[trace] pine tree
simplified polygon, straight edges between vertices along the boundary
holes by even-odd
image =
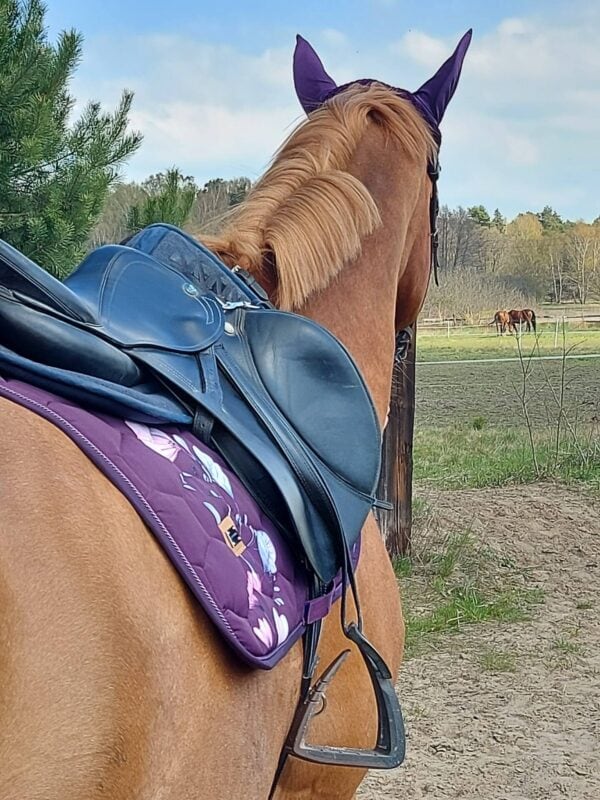
[[[559,214],[551,207],[547,205],[537,215],[543,229],[547,232],[564,230],[565,224]]]
[[[489,214],[486,209],[483,205],[479,205],[468,208],[467,211],[469,218],[479,225],[485,227],[490,227],[491,221]]]
[[[228,204],[230,208],[242,202],[247,196],[251,187],[251,183],[249,179],[244,177],[239,178],[235,178],[227,182],[228,186]]]
[[[146,193],[145,199],[129,208],[126,218],[126,226],[129,232],[133,233],[155,222],[165,222],[180,227],[184,226],[190,214],[198,189],[193,179],[189,176],[185,176],[175,167],[165,172],[150,176],[142,185]]]
[[[140,134],[127,132],[132,93],[124,92],[118,107],[112,114],[102,112],[99,103],[90,103],[74,123],[68,124],[75,100],[68,92],[68,85],[81,58],[82,36],[73,30],[61,33],[55,46],[50,43],[44,25],[45,7],[41,0],[0,0],[0,236],[60,277],[67,275],[84,252],[86,239],[100,213],[109,189],[118,178],[120,168],[141,142]]]
[[[496,208],[494,211],[492,219],[492,226],[498,230],[503,233],[506,229],[507,222],[505,217],[501,214],[500,210]]]

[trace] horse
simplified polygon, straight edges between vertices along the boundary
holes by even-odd
[[[272,671],[252,670],[238,662],[199,608],[131,505],[60,429],[23,407],[3,399],[0,403],[0,608],[0,797],[57,800],[213,798],[350,800],[366,770],[322,765],[289,758],[273,786],[281,751],[295,713],[304,658],[299,642]],[[330,329],[353,355],[370,389],[380,423],[385,420],[390,396],[396,332],[415,321],[428,286],[436,194],[433,174],[439,147],[439,122],[454,92],[470,38],[470,31],[437,74],[413,94],[370,80],[337,87],[306,40],[298,39],[295,58],[295,85],[308,116],[281,147],[267,171],[210,247],[230,264],[240,265],[260,280],[281,307],[295,309]],[[365,630],[396,675],[401,664],[404,630],[397,581],[373,517],[364,526],[357,580]],[[361,748],[373,747],[375,707],[363,659],[353,650],[328,690],[326,706],[314,721],[317,741]],[[318,655],[324,665],[349,646],[337,614],[326,617]]]
[[[535,312],[531,309],[515,310],[513,309],[508,312],[510,319],[509,332],[511,329],[516,332],[516,326],[518,325],[520,329],[524,323],[526,327],[526,332],[536,332],[536,317]]]
[[[503,335],[509,329],[510,331],[510,319],[509,312],[505,310],[499,310],[495,313],[493,321],[489,324],[496,324],[497,335]]]

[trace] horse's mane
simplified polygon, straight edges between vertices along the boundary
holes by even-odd
[[[233,211],[220,235],[213,237],[201,236],[205,244],[232,266],[237,264],[259,276],[266,257],[274,258],[278,279],[278,305],[284,309],[298,308],[314,292],[326,287],[345,265],[360,256],[362,239],[382,224],[378,208],[365,186],[346,170],[370,120],[377,123],[398,142],[406,154],[422,161],[432,156],[435,145],[427,125],[409,102],[382,84],[373,83],[368,85],[355,84],[332,98],[300,124],[279,149],[266,173],[254,186],[246,200]]]

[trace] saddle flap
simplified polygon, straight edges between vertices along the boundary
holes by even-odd
[[[372,495],[379,476],[381,453],[381,433],[369,392],[355,363],[343,346],[334,336],[313,321],[288,312],[255,310],[243,315],[243,326],[258,376],[271,399],[308,447],[334,474],[364,495]]]
[[[93,251],[64,283],[96,311],[100,333],[126,347],[153,347],[176,352],[196,352],[210,346],[222,335],[224,321],[221,307],[213,298],[202,295],[201,289],[177,270],[136,249],[118,245],[108,245]]]

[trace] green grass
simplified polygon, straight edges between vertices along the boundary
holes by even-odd
[[[448,598],[428,614],[413,617],[409,619],[407,641],[424,633],[459,631],[465,625],[492,620],[500,620],[506,622],[522,621],[527,618],[524,605],[531,601],[526,592],[503,592],[495,597],[486,597],[483,592],[472,586],[461,586],[448,589]]]
[[[569,638],[563,636],[554,640],[552,647],[556,650],[563,654],[570,655],[578,655],[583,653],[583,646]]]
[[[497,673],[516,672],[516,659],[514,655],[505,651],[492,648],[481,653],[479,660],[480,665],[482,669],[488,672]]]
[[[420,331],[418,339],[417,356],[418,362],[519,357],[518,339],[514,335],[499,337],[491,330],[463,330],[459,328],[451,331],[450,338],[445,331]],[[555,347],[555,331],[553,326],[538,327],[537,337],[532,334],[523,334],[521,341],[521,350],[524,356],[535,355],[561,355],[563,350],[562,331],[559,331],[558,341]],[[592,328],[581,329],[567,326],[565,338],[565,348],[573,354],[600,353],[600,329]]]
[[[552,642],[550,650],[546,660],[547,665],[552,668],[561,669],[567,669],[571,667],[575,661],[585,656],[585,648],[578,640],[580,625],[576,624],[574,627],[565,631]]]
[[[397,578],[401,579],[411,576],[413,572],[413,563],[409,556],[402,556],[394,559],[393,564],[394,572]]]
[[[564,373],[562,361],[513,363],[455,364],[450,357],[448,363],[437,365],[418,364],[415,433],[414,472],[416,481],[425,481],[441,488],[486,487],[547,478],[584,482],[600,490],[600,359],[566,361]],[[442,335],[419,337],[418,350],[423,353],[422,340],[432,339],[438,354],[447,345]],[[523,392],[531,428],[537,466],[534,461],[522,400]],[[513,342],[492,337],[487,347],[515,346]],[[557,426],[560,418],[560,428],[557,447]],[[523,369],[528,373],[524,382]]]
[[[469,531],[455,532],[442,538],[438,531],[420,538],[420,545],[411,556],[396,560],[395,565],[396,573],[401,579],[406,629],[406,654],[409,659],[438,646],[441,635],[457,633],[466,626],[490,621],[515,622],[529,619],[532,606],[542,601],[541,591],[528,583],[528,577],[513,564],[488,548],[480,546]]]
[[[414,444],[414,479],[446,489],[475,488],[530,482],[541,479],[559,479],[569,482],[578,481],[588,483],[591,488],[600,488],[600,440],[590,438],[591,431],[581,435],[579,445],[585,457],[570,439],[562,437],[557,457],[554,437],[551,431],[537,432],[533,435],[537,461],[537,473],[533,460],[531,447],[526,430],[522,428],[486,429],[479,431],[459,426],[454,429],[416,428]]]

